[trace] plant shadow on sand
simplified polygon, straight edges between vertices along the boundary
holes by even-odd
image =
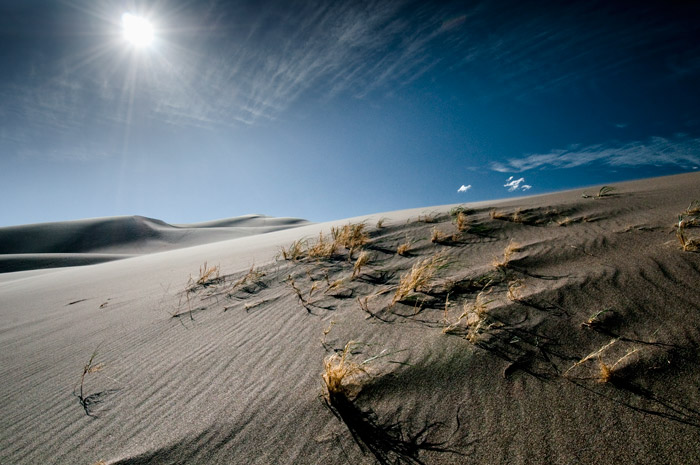
[[[348,429],[357,445],[364,454],[371,453],[380,465],[399,463],[418,464],[425,464],[420,458],[419,453],[426,451],[461,454],[446,447],[447,441],[432,442],[428,439],[432,432],[445,426],[442,422],[431,423],[427,422],[417,431],[413,433],[407,433],[407,425],[400,421],[382,423],[374,411],[368,408],[362,409],[343,392],[329,394],[324,400],[327,407]]]

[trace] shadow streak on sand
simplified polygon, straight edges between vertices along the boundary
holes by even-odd
[[[432,442],[427,438],[432,432],[444,426],[441,422],[427,423],[414,434],[407,434],[403,423],[399,421],[392,423],[380,423],[375,413],[370,409],[363,410],[344,393],[329,393],[327,398],[324,398],[325,404],[334,415],[347,426],[355,442],[364,454],[371,453],[380,465],[403,463],[417,465],[425,465],[419,456],[421,451],[445,452],[462,455],[458,452],[444,447],[447,441],[439,442]],[[457,428],[455,432],[459,429],[459,418],[457,418]]]

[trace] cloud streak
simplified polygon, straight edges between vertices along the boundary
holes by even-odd
[[[645,141],[634,141],[622,144],[618,143],[599,144],[584,146],[572,145],[565,149],[555,149],[545,153],[529,154],[521,158],[512,158],[504,162],[493,162],[490,166],[494,171],[506,173],[514,172],[518,173],[541,168],[575,168],[594,163],[600,163],[611,166],[622,167],[675,165],[684,168],[700,165],[700,139],[680,136],[673,138],[653,137]]]
[[[472,188],[472,185],[462,185],[462,186],[458,188],[457,192],[460,193],[465,193]]]

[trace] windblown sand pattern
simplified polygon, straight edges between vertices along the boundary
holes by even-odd
[[[688,206],[700,196],[700,174],[689,174],[620,184],[608,196],[583,198],[582,190],[504,201],[401,211],[322,224],[280,220],[274,228],[297,227],[222,240],[223,235],[177,236],[177,227],[159,226],[151,220],[105,220],[66,227],[64,223],[44,224],[21,243],[7,231],[0,230],[4,265],[27,253],[41,255],[0,276],[0,463],[166,464],[375,463],[449,464],[466,463],[697,463],[700,459],[700,253],[683,250],[676,236],[680,216],[685,212],[684,233],[688,241],[700,235]],[[83,252],[107,260],[110,254],[131,256],[94,265],[42,269],[49,259],[77,265]],[[360,223],[367,239],[313,247]],[[135,221],[124,238],[100,228],[115,221]],[[280,253],[297,240],[299,249],[293,258]],[[334,379],[331,391],[325,366],[346,377]],[[410,241],[410,249],[400,256],[396,248]],[[411,271],[429,266],[411,282]],[[100,224],[99,239],[90,230]],[[210,224],[214,230],[232,225]]]

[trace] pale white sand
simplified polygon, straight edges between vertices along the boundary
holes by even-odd
[[[597,200],[581,198],[581,190],[471,206],[471,219],[488,230],[480,234],[465,233],[446,245],[429,242],[433,226],[450,235],[457,231],[447,214],[451,206],[401,211],[317,225],[270,219],[267,225],[222,221],[184,227],[164,226],[145,219],[90,220],[71,230],[39,230],[81,250],[38,249],[28,240],[23,249],[41,253],[130,254],[134,257],[91,265],[0,274],[0,463],[258,463],[605,463],[694,463],[700,461],[700,372],[697,349],[700,336],[700,254],[680,251],[673,228],[679,213],[700,196],[700,174],[690,174],[616,185],[616,196]],[[347,280],[343,291],[324,294],[328,283],[352,274],[346,252],[336,260],[291,262],[275,259],[281,247],[349,222],[366,221],[373,239],[366,247],[373,259],[357,280]],[[387,351],[393,355],[376,360],[347,406],[332,412],[324,403],[321,375],[324,357],[350,340],[361,341],[357,361]],[[454,319],[477,295],[485,275],[491,277],[488,318],[476,344],[443,332],[445,281],[454,280],[447,317]],[[390,308],[393,288],[414,263],[442,250],[449,259],[433,286],[421,292],[423,306],[402,302]],[[114,243],[91,237],[89,225],[133,220],[142,235]],[[205,261],[220,268],[225,281],[183,296],[183,290]],[[96,396],[88,416],[74,393],[84,366],[95,349],[103,370],[86,376],[84,394]],[[490,264],[512,239],[522,244],[501,280]],[[292,225],[297,227],[220,241],[219,228],[282,228]],[[490,219],[491,207],[511,214],[520,207],[527,223]],[[258,281],[230,289],[253,264],[267,274]],[[524,285],[519,303],[507,300],[508,283],[520,279]],[[601,361],[611,367],[617,360],[614,382],[599,383]],[[307,312],[287,282],[290,275],[311,304]],[[413,243],[411,257],[396,256],[396,246],[409,238]],[[609,308],[594,329],[580,326],[593,314]],[[213,235],[176,236],[182,231],[214,231]],[[417,222],[418,215],[436,215],[438,223]],[[371,318],[356,301],[368,296]],[[615,341],[587,363],[575,363]],[[564,227],[555,222],[568,217],[575,221]],[[373,226],[380,217],[386,218],[384,229]],[[689,236],[700,236],[699,228],[688,228]],[[427,426],[426,434],[410,441]]]

